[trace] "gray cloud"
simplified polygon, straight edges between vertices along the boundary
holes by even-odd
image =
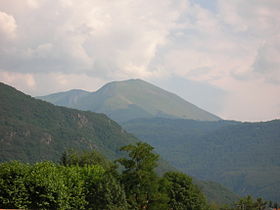
[[[254,65],[253,63],[253,68],[255,72],[260,73],[264,76],[267,81],[280,84],[280,59],[279,61],[280,53],[280,36],[278,35],[267,41],[259,48],[256,58]]]
[[[81,2],[60,0],[60,1],[25,1],[26,13],[7,9],[10,15],[6,16],[15,21],[18,26],[17,36],[17,40],[11,43],[9,49],[1,47],[1,53],[0,64],[1,68],[16,72],[50,72],[83,73],[107,77],[110,75],[116,76],[121,71],[125,74],[134,75],[149,74],[147,67],[156,52],[157,47],[165,42],[169,33],[172,28],[176,27],[176,19],[180,16],[182,3],[179,1],[166,0],[162,1],[156,0],[147,4],[140,1],[121,1],[115,2],[85,1]],[[13,5],[9,4],[10,8],[16,7],[16,3],[22,4],[15,0]]]

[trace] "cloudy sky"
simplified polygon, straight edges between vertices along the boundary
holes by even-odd
[[[173,92],[204,109],[216,114],[225,119],[230,119],[246,121],[262,121],[280,118],[280,0],[129,0],[0,0],[0,81],[13,86],[26,93],[35,96],[76,88],[94,91],[109,81],[136,78],[140,78]]]

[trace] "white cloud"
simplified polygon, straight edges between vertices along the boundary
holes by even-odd
[[[10,73],[6,71],[0,71],[0,74],[1,82],[12,85],[12,86],[17,88],[23,91],[27,91],[28,92],[36,87],[36,83],[32,74],[13,73]]]
[[[105,81],[101,79],[88,76],[84,74],[74,74],[52,73],[37,73],[33,74],[8,72],[4,70],[0,70],[0,74],[1,82],[3,82],[14,87],[23,92],[34,96],[45,95],[57,92],[62,91],[73,89],[81,89],[91,91],[95,91],[103,85]]]
[[[268,34],[274,34],[280,29],[276,27],[279,26],[280,17],[279,16],[280,4],[278,0],[268,0],[266,1],[260,0],[242,1],[244,0],[227,1],[219,0],[218,2],[220,15],[221,19],[226,23],[234,27],[234,29],[239,29],[239,31],[247,31],[248,33],[258,37],[263,37],[267,38]]]
[[[17,25],[15,20],[13,16],[6,14],[8,13],[2,12],[0,10],[0,36],[3,37],[5,38],[3,39],[14,39],[16,37],[16,33]]]
[[[280,36],[278,33],[276,36],[264,42],[262,46],[258,49],[258,52],[255,61],[253,65],[254,71],[257,73],[261,73],[268,82],[274,82],[280,84],[280,59],[279,61],[280,53]]]

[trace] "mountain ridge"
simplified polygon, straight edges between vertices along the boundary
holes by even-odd
[[[130,79],[132,80],[118,81],[114,81],[106,84],[96,91],[78,97],[78,98],[75,104],[69,103],[66,101],[59,101],[60,97],[54,97],[58,95],[53,94],[45,96],[37,97],[38,98],[53,103],[53,104],[65,106],[82,110],[87,110],[106,114],[111,118],[119,122],[122,122],[138,118],[151,118],[155,117],[178,118],[199,120],[206,121],[216,121],[222,119],[186,101],[182,98],[173,93],[167,91],[145,81],[138,79]],[[61,96],[73,93],[73,89],[69,91],[61,93],[55,93]]]

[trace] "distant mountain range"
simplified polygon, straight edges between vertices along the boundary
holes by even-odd
[[[88,92],[81,90],[72,90],[39,97],[38,98],[52,103],[56,105],[65,106],[70,108],[74,108],[82,110],[87,110],[99,113],[103,113],[118,122],[123,122],[134,119],[141,118],[151,118],[155,117],[174,118],[190,119],[204,121],[214,121],[221,120],[219,117],[199,108],[176,95],[139,79],[134,79],[125,81],[108,83],[95,92]]]
[[[103,114],[98,114],[91,112],[81,111],[57,106],[31,97],[7,85],[0,83],[0,162],[14,160],[18,160],[31,163],[46,160],[58,161],[64,151],[68,149],[84,150],[95,149],[99,151],[110,159],[120,158],[123,154],[119,152],[119,148],[125,145],[133,143],[139,140],[124,130],[115,122]],[[210,201],[214,201],[218,203],[231,203],[238,198],[237,195],[231,192],[224,187],[216,183],[205,181],[199,181],[195,178],[195,183],[200,186]],[[161,159],[158,169],[159,172],[164,172],[168,170],[176,170],[171,166]]]
[[[207,122],[179,119],[171,119],[155,118],[153,119],[141,119],[129,121],[122,124],[127,131],[132,133],[142,140],[147,142],[156,148],[156,151],[165,159],[178,169],[193,176],[203,180],[212,180],[220,183],[242,196],[249,194],[258,197],[263,197],[269,200],[280,201],[280,120],[276,120],[267,122],[249,123],[244,123],[233,121],[225,121]]]

